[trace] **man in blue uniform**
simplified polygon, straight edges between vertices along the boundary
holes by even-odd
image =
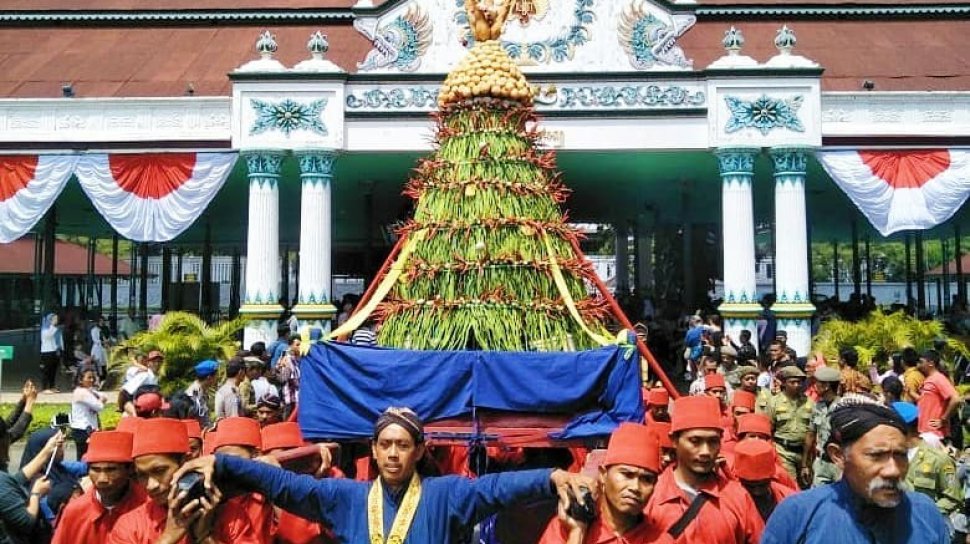
[[[188,463],[175,478],[195,469],[205,475],[207,485],[229,483],[240,490],[262,493],[275,504],[305,519],[325,522],[331,527],[337,540],[343,542],[381,544],[448,544],[454,542],[480,520],[519,501],[559,495],[561,500],[568,503],[568,492],[581,497],[583,486],[597,495],[596,482],[591,478],[558,470],[535,470],[484,475],[474,480],[457,476],[421,477],[415,468],[425,453],[423,424],[414,412],[406,408],[388,408],[376,422],[372,450],[379,472],[379,478],[371,483],[337,479],[316,479],[307,475],[300,475],[260,462],[220,455],[204,457]],[[330,467],[329,454],[322,448],[323,466]]]
[[[843,544],[946,544],[950,542],[945,521],[932,501],[922,494],[905,491],[903,484],[909,464],[905,425],[899,416],[891,409],[857,397],[848,397],[836,404],[831,413],[831,431],[827,451],[832,460],[844,474],[840,481],[789,497],[777,507],[769,519],[763,535],[762,544],[826,544],[836,542]]]

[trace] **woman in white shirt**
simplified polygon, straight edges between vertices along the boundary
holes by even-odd
[[[43,320],[40,332],[40,368],[44,393],[58,392],[55,387],[57,372],[64,346],[57,314],[49,313]]]
[[[104,343],[107,339],[105,319],[102,315],[90,330],[91,348],[90,354],[99,378],[102,382],[107,376],[107,355]]]
[[[72,438],[76,443],[77,460],[80,461],[87,449],[88,439],[91,433],[99,429],[99,414],[103,409],[108,400],[107,396],[93,388],[97,379],[96,370],[87,367],[81,373],[78,384],[73,393],[71,418]]]

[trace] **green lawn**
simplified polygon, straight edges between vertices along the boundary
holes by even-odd
[[[71,410],[70,404],[66,403],[62,404],[35,404],[33,410],[33,419],[28,429],[28,434],[32,433],[39,429],[49,426],[55,414],[62,412],[70,414]],[[115,427],[121,415],[117,410],[115,403],[109,403],[101,413],[100,420],[102,428],[111,428]],[[0,416],[6,418],[14,408],[15,404],[4,403],[0,405]]]

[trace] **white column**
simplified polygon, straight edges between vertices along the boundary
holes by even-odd
[[[760,150],[756,148],[723,148],[715,151],[718,162],[721,179],[722,202],[723,274],[724,298],[719,310],[724,320],[725,332],[736,341],[742,330],[747,329],[751,332],[753,342],[757,343],[756,319],[762,308],[758,302],[755,269],[755,252],[753,198],[752,187],[755,159]]]
[[[808,356],[811,342],[811,318],[815,310],[810,298],[808,276],[808,250],[805,185],[807,162],[812,149],[800,147],[780,147],[772,149],[770,153],[774,167],[775,189],[775,245],[776,301],[772,308],[778,317],[778,329],[788,331],[788,345],[800,356]]]
[[[296,152],[300,168],[301,183],[300,277],[298,304],[293,310],[301,321],[301,325],[329,330],[330,319],[336,314],[336,309],[331,300],[332,276],[331,265],[332,243],[332,217],[331,190],[336,152],[329,150],[316,149]]]
[[[282,310],[278,302],[280,290],[279,237],[279,198],[278,185],[284,153],[276,150],[255,150],[243,153],[247,164],[249,181],[249,202],[245,294],[239,313],[251,318],[244,332],[244,349],[258,341],[271,342],[276,339],[275,323]]]

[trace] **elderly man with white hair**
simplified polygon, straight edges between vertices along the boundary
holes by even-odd
[[[948,544],[950,540],[948,528],[936,505],[924,495],[905,490],[904,483],[909,464],[906,426],[898,414],[891,409],[858,396],[851,396],[838,401],[831,413],[831,432],[827,449],[828,455],[843,473],[842,480],[788,498],[777,507],[769,519],[762,540],[762,544],[826,544],[836,542],[842,544],[869,543],[892,544]]]

